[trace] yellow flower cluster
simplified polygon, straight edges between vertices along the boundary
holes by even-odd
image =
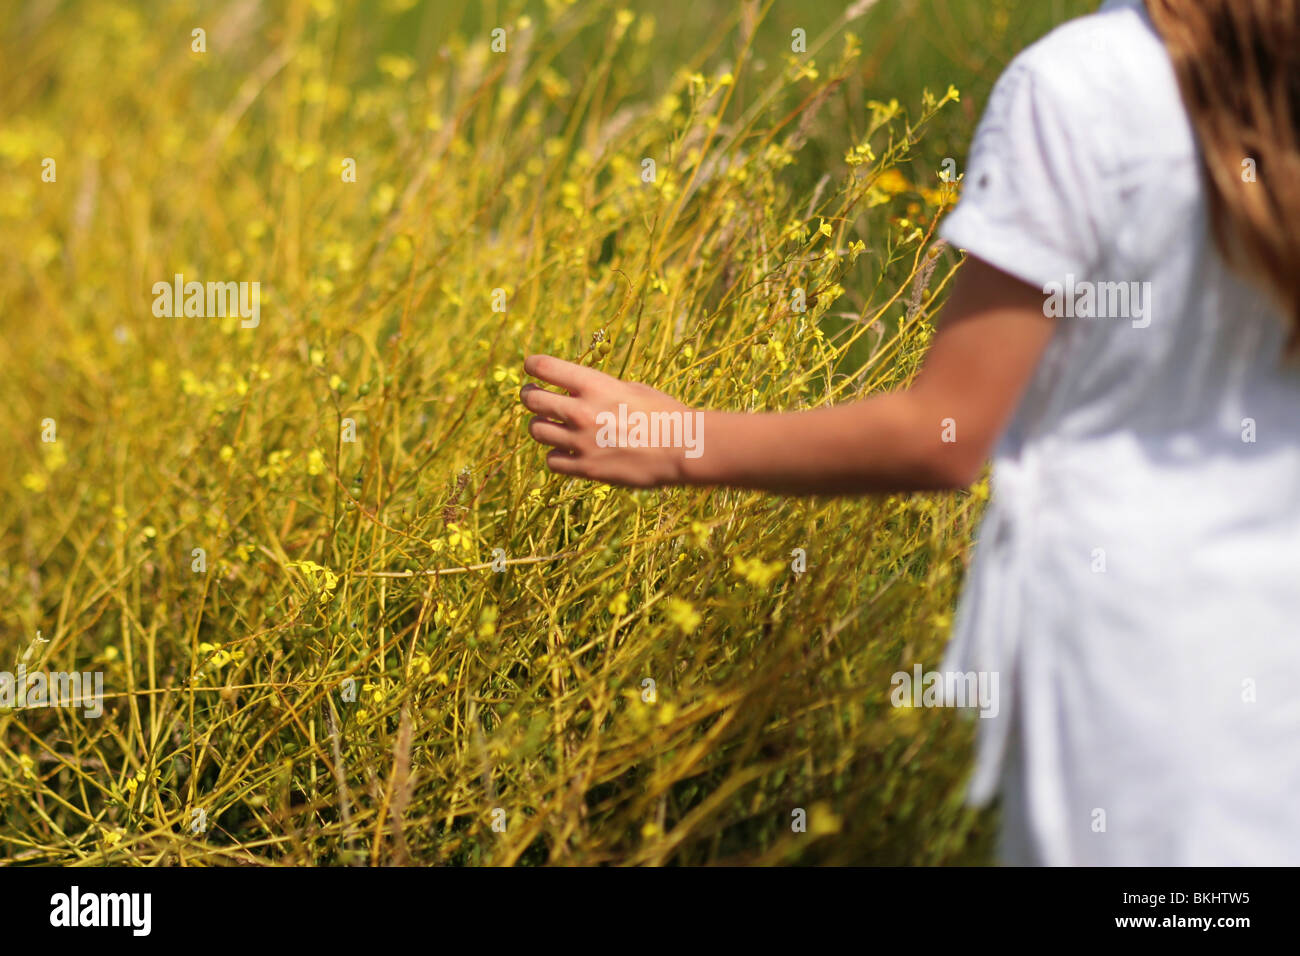
[[[784,561],[764,562],[760,559],[749,559],[739,555],[733,558],[732,571],[750,583],[760,587],[767,587],[781,572],[785,566]]]
[[[309,560],[289,562],[288,567],[296,569],[303,573],[311,587],[327,600],[331,597],[338,583],[338,575],[328,568]]]
[[[21,480],[23,487],[37,494],[45,493],[49,484],[49,475],[63,468],[67,462],[67,454],[61,442],[44,442],[40,445],[42,452],[42,470],[34,470],[24,475]]]
[[[691,633],[697,629],[702,621],[702,617],[690,602],[677,598],[670,598],[667,603],[667,614],[668,620],[681,630],[685,635]]]
[[[222,644],[202,642],[198,646],[198,654],[204,669],[215,670],[220,670],[233,663],[243,662],[247,653],[241,648],[229,648]]]

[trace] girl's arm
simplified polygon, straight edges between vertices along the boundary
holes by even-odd
[[[529,423],[531,437],[554,448],[546,460],[553,472],[634,487],[684,484],[737,487],[793,494],[846,494],[957,488],[973,482],[1010,418],[1052,334],[1052,321],[1044,316],[1043,292],[971,257],[960,272],[920,372],[910,387],[841,406],[791,413],[695,412],[649,386],[622,381],[590,368],[543,355],[532,355],[524,362],[527,373],[568,391],[567,395],[528,385],[521,392],[522,403],[537,415]],[[690,415],[698,431],[675,432],[694,441],[693,447],[622,447],[608,444],[622,404],[629,422],[634,412]]]

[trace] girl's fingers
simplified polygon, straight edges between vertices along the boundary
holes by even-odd
[[[570,396],[547,390],[528,383],[520,391],[521,402],[526,408],[540,416],[554,420],[572,423],[574,419],[573,413],[578,401]]]
[[[525,359],[524,368],[527,374],[562,388],[576,395],[611,377],[597,370],[548,355],[530,355]]]
[[[537,442],[568,451],[576,451],[578,447],[578,433],[569,426],[555,422],[543,417],[537,416],[530,420],[528,428],[530,434]]]
[[[546,461],[549,468],[554,473],[570,476],[585,477],[582,472],[582,463],[580,459],[558,449],[548,453]]]

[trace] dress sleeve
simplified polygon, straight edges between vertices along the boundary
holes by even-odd
[[[1099,160],[1104,154],[1105,125],[1097,121],[1086,89],[1063,69],[1050,71],[1041,60],[1029,62],[1021,55],[998,80],[975,135],[958,205],[940,226],[941,237],[1007,273],[1038,287],[1072,274],[1082,279],[1093,272],[1101,260],[1106,231],[1105,181]]]

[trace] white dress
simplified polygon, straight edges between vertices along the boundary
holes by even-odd
[[[993,498],[980,531],[944,672],[995,672],[1004,692],[997,717],[978,719],[979,753],[969,796],[979,805],[1000,792],[1005,800],[1003,861],[1048,864],[1193,865],[1300,864],[1300,374],[1281,363],[1284,327],[1280,306],[1227,269],[1211,240],[1195,139],[1166,53],[1139,0],[1111,0],[1098,13],[1066,24],[1016,58],[995,88],[974,140],[962,198],[940,233],[957,246],[1028,283],[1071,287],[1120,282],[1140,293],[1128,304],[1102,296],[1060,317],[1044,359],[993,459]]]

